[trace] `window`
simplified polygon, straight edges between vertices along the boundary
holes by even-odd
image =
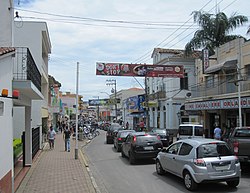
[[[0,116],[3,116],[4,108],[4,102],[0,101]]]
[[[184,73],[184,78],[180,78],[180,89],[183,90],[188,90],[188,78],[187,73]]]
[[[226,156],[230,156],[234,154],[232,152],[226,144],[222,143],[210,143],[208,144],[204,144],[198,147],[197,150],[197,158],[202,158],[213,157]]]
[[[244,138],[249,138],[250,136],[250,129],[238,129],[235,134],[235,137]]]
[[[167,150],[166,152],[172,154],[177,154],[181,144],[181,142],[179,143],[174,144],[168,149]]]
[[[179,134],[182,135],[188,135],[192,136],[192,128],[194,127],[190,126],[180,126],[179,129]]]
[[[179,155],[188,155],[191,151],[193,147],[190,145],[186,143],[183,143],[180,149]]]
[[[247,65],[247,80],[250,80],[250,65]]]
[[[203,128],[204,127],[196,126],[195,127],[195,136],[203,136],[204,133]]]
[[[214,86],[214,76],[210,76],[206,77],[206,88],[213,88]]]

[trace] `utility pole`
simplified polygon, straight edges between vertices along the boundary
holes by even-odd
[[[239,38],[239,51],[238,56],[237,71],[237,78],[238,94],[238,104],[239,110],[238,108],[239,114],[239,127],[242,127],[242,121],[241,106],[241,82],[242,80],[240,71],[241,69],[240,70],[241,64],[241,38]]]
[[[148,93],[147,78],[147,73],[145,76],[145,100],[146,114],[146,128],[149,129],[149,111],[148,100],[149,102]]]
[[[75,152],[75,159],[78,159],[78,90],[79,74],[79,62],[77,62],[77,67],[76,82],[76,130],[75,128],[76,132],[75,134],[76,134]]]

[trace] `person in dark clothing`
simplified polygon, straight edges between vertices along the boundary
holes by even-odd
[[[70,151],[70,140],[71,132],[68,127],[69,126],[66,126],[63,134],[63,137],[65,141],[65,151],[71,152]]]

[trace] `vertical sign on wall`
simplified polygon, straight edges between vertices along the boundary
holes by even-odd
[[[203,49],[202,52],[202,61],[203,69],[203,73],[205,73],[205,71],[209,66],[209,50],[207,49]]]

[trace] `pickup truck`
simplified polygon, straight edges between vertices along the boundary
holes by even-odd
[[[227,139],[225,140],[233,151],[234,151],[234,154],[239,158],[240,162],[249,162],[250,164],[250,127],[235,127],[230,133]]]

